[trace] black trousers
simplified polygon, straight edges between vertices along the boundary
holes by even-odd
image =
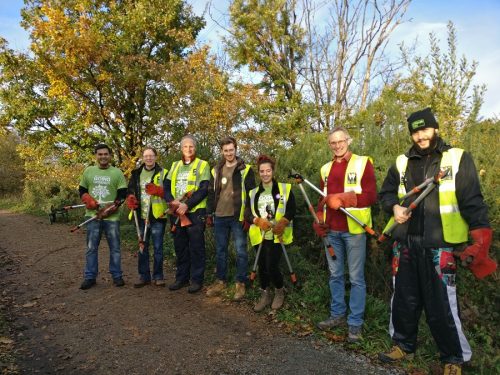
[[[283,287],[283,276],[279,268],[282,252],[281,244],[276,243],[272,240],[264,240],[258,262],[259,270],[259,277],[261,288],[266,289],[272,283],[274,287],[279,289]]]
[[[422,248],[422,236],[408,236],[407,243],[395,243],[393,250],[393,277],[394,291],[391,307],[390,331],[393,341],[406,352],[413,353],[416,349],[419,320],[423,309],[425,312],[426,320],[440,353],[441,362],[450,363],[462,363],[471,359],[471,349],[463,333],[460,320],[455,281],[456,271],[456,264],[452,252],[453,248]]]

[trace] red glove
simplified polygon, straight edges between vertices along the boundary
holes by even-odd
[[[164,195],[164,191],[163,187],[155,185],[154,183],[148,183],[147,185],[146,183],[145,189],[146,193],[150,195],[154,195],[159,197],[163,197]]]
[[[214,225],[214,220],[213,215],[207,215],[205,219],[205,223],[207,227],[213,227]]]
[[[323,213],[321,212],[317,212],[316,215],[319,221],[319,223],[318,224],[315,220],[313,223],[313,228],[316,234],[320,237],[326,237],[330,229],[328,225],[324,223],[323,218]]]
[[[265,218],[257,217],[254,220],[254,224],[260,228],[261,230],[266,231],[270,230],[272,228],[272,224]]]
[[[357,203],[357,198],[355,192],[348,192],[345,193],[328,194],[326,198],[325,197],[325,202],[328,207],[332,209],[337,210],[341,207],[346,208],[352,207],[356,207]]]
[[[465,266],[471,265],[475,265],[479,263],[488,256],[489,249],[492,241],[492,232],[491,228],[480,228],[469,231],[473,240],[473,244],[469,246],[460,254],[460,258]],[[472,262],[467,258],[472,257]]]
[[[289,220],[284,217],[282,217],[274,226],[272,230],[274,234],[280,238],[281,236],[282,238],[285,228],[287,227],[290,222]]]
[[[94,210],[98,208],[99,206],[99,205],[98,201],[93,198],[90,194],[86,193],[82,195],[81,199],[83,203],[84,203],[86,208],[90,210]]]
[[[126,203],[127,207],[131,210],[134,210],[138,208],[139,207],[139,203],[135,195],[131,194],[129,195],[128,195],[126,199]]]

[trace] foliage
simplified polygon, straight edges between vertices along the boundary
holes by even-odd
[[[10,194],[22,191],[24,175],[23,161],[15,150],[20,141],[19,137],[6,131],[4,135],[0,130],[0,195]]]

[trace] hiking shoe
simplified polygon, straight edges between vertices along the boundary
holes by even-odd
[[[194,294],[195,293],[196,293],[202,289],[202,285],[198,283],[194,282],[192,282],[188,289],[188,293]]]
[[[146,281],[141,279],[139,280],[135,283],[133,285],[134,288],[141,288],[147,285],[150,285],[151,283],[151,281]]]
[[[226,283],[222,280],[217,280],[217,281],[210,285],[207,290],[206,295],[208,297],[213,297],[218,295],[222,293],[222,292],[226,287]]]
[[[399,346],[395,345],[387,352],[383,352],[378,354],[378,359],[381,361],[385,363],[391,363],[402,359],[408,355],[409,353],[404,352]]]
[[[444,370],[443,375],[460,375],[462,374],[461,369],[461,365],[459,364],[450,363],[446,363],[444,367]]]
[[[246,288],[244,283],[240,282],[236,282],[235,286],[236,290],[233,299],[234,301],[238,301],[242,300],[245,295],[246,291]]]
[[[168,286],[169,290],[173,291],[178,290],[190,284],[189,283],[188,281],[181,281],[177,280],[172,284]]]
[[[362,326],[353,326],[349,325],[348,332],[348,336],[347,341],[350,343],[355,343],[360,341],[362,337]]]
[[[271,298],[269,288],[268,288],[264,290],[261,289],[261,296],[259,300],[255,306],[254,307],[254,311],[256,312],[260,312],[264,310],[267,306],[271,304]]]
[[[337,317],[331,317],[323,321],[317,323],[316,326],[321,330],[326,330],[344,325],[346,322],[346,320],[344,316],[339,316]]]
[[[273,310],[277,310],[281,308],[283,304],[284,300],[284,291],[283,286],[282,288],[276,289],[275,290],[275,294],[272,303],[271,307]]]
[[[125,285],[125,283],[122,277],[117,277],[119,278],[114,278],[113,280],[113,284],[117,287],[121,287]]]
[[[157,279],[159,280],[154,280],[154,285],[160,287],[165,287],[166,283],[165,284],[165,280],[161,279]]]
[[[82,290],[86,290],[89,289],[93,286],[96,285],[96,279],[84,279],[84,280],[80,286],[81,291]]]

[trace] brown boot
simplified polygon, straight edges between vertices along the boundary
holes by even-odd
[[[233,299],[235,301],[240,301],[244,296],[246,291],[245,286],[245,284],[240,282],[236,282],[235,286],[236,290]]]
[[[275,293],[274,298],[272,302],[271,308],[274,310],[277,310],[281,308],[283,304],[284,300],[284,291],[283,286],[282,288],[276,289],[275,288]]]
[[[461,370],[461,366],[462,365],[458,364],[447,363],[446,365],[445,363],[443,375],[460,375],[462,374]]]
[[[254,307],[254,311],[256,312],[260,312],[264,310],[267,306],[271,304],[271,298],[269,288],[268,288],[264,290],[261,289],[261,296],[259,300],[255,306]]]

